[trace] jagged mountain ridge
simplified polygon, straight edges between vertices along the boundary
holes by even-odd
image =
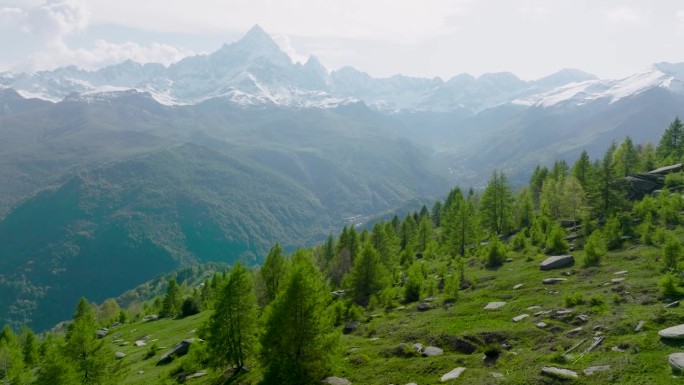
[[[578,70],[566,69],[534,81],[525,81],[508,72],[485,74],[477,78],[464,73],[445,81],[440,78],[427,79],[397,75],[387,78],[376,78],[348,66],[329,73],[316,57],[312,56],[304,64],[294,63],[262,28],[256,25],[240,40],[223,46],[213,53],[187,57],[167,67],[156,63],[140,64],[130,60],[94,71],[85,71],[73,66],[62,67],[55,70],[20,74],[0,73],[0,86],[16,89],[23,97],[35,97],[56,102],[74,93],[87,100],[100,94],[131,89],[149,93],[159,102],[167,105],[192,104],[219,97],[240,105],[278,105],[298,108],[335,106],[361,100],[375,109],[391,112],[403,111],[422,111],[445,112],[464,110],[474,113],[506,103],[532,104],[543,103],[553,95],[567,95],[569,90],[582,85],[605,89],[595,84],[629,83],[634,77],[621,80],[599,80],[594,76]],[[682,65],[661,63],[646,72],[658,71],[665,76],[669,76],[681,85]],[[682,86],[674,86],[673,91],[680,92]],[[666,87],[664,78],[658,85]]]

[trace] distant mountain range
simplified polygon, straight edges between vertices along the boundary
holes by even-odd
[[[262,28],[256,25],[241,40],[223,46],[212,54],[187,57],[167,67],[160,64],[139,64],[130,60],[95,71],[81,70],[74,66],[63,67],[55,70],[20,74],[0,73],[0,85],[14,89],[27,98],[38,98],[55,102],[65,99],[95,100],[105,98],[122,91],[134,89],[140,92],[149,92],[161,105],[196,104],[214,98],[221,98],[238,105],[275,105],[293,107],[332,107],[361,100],[374,109],[387,112],[410,111],[446,112],[464,109],[474,114],[507,103],[549,107],[560,104],[580,104],[599,99],[615,101],[654,87],[660,87],[679,94],[684,93],[684,64],[659,63],[642,73],[618,80],[599,80],[594,76],[578,70],[568,69],[534,81],[524,81],[509,72],[486,74],[476,78],[464,73],[445,81],[439,78],[415,78],[398,75],[388,78],[376,78],[350,67],[330,72],[312,55],[304,64],[294,63]]]
[[[459,75],[448,80],[412,78],[400,75],[379,79],[349,67],[330,72],[313,56],[305,64],[294,63],[259,26],[255,26],[241,39],[211,54],[189,57],[169,66],[126,62],[92,72],[72,66],[34,73],[0,73],[0,320],[44,329],[70,316],[75,302],[83,295],[94,301],[116,296],[160,273],[201,261],[258,263],[275,240],[290,248],[314,243],[346,224],[358,224],[401,207],[419,208],[456,185],[466,188],[483,186],[493,169],[504,170],[516,186],[527,182],[532,167],[562,158],[572,161],[583,148],[594,158],[600,156],[610,142],[630,135],[636,142],[657,141],[676,114],[684,117],[684,64],[659,63],[644,72],[623,79],[603,80],[577,70],[564,70],[536,81],[524,81],[511,74]]]

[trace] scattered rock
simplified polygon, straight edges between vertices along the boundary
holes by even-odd
[[[189,350],[190,345],[194,342],[194,339],[184,339],[175,345],[171,350],[167,352],[162,355],[157,363],[159,365],[165,364],[171,361],[176,357],[179,357],[187,354]]]
[[[582,331],[582,327],[578,327],[576,328],[571,330],[566,333],[568,335],[573,335],[577,334]]]
[[[515,261],[511,258],[507,258],[504,262],[509,263]]]
[[[624,277],[621,277],[617,278],[611,279],[611,282],[614,283],[618,283],[624,281],[625,279]]]
[[[570,379],[579,378],[576,372],[567,369],[563,369],[554,367],[542,367],[541,373],[548,376],[560,379]]]
[[[538,316],[536,317],[547,315],[551,313],[552,311],[548,310],[550,311],[540,311],[534,314],[534,316]]]
[[[609,364],[604,366],[594,366],[584,369],[584,374],[588,376],[592,375],[596,372],[609,370],[610,368]]]
[[[668,356],[668,361],[674,372],[681,372],[684,368],[684,353],[673,353]]]
[[[635,328],[634,331],[637,332],[641,331],[641,330],[645,324],[645,321],[640,321]]]
[[[108,329],[107,328],[104,328],[100,329],[95,332],[98,339],[102,339],[103,338],[107,335],[108,331]]]
[[[584,315],[579,315],[576,317],[579,322],[584,323],[588,322],[589,317],[588,316],[583,314]]]
[[[186,376],[184,380],[188,380],[205,376],[207,374],[205,370],[202,370]]]
[[[360,324],[360,322],[358,321],[351,321],[346,323],[344,328],[343,331],[344,334],[348,334],[354,331]]]
[[[352,383],[348,380],[344,378],[336,377],[327,377],[321,381],[322,383],[332,385],[351,385]]]
[[[443,354],[443,350],[437,347],[431,346],[427,346],[421,354],[425,357],[430,357],[439,356]]]
[[[665,308],[669,308],[678,307],[679,305],[679,301],[676,301],[672,302],[664,306]]]
[[[536,306],[531,306],[526,309],[528,310],[532,310],[541,309],[541,306],[535,305]]]
[[[466,368],[462,367],[458,367],[445,374],[441,377],[441,382],[445,382],[453,379],[457,379],[465,370]]]
[[[542,270],[550,270],[562,268],[567,267],[574,265],[574,257],[571,255],[561,255],[559,256],[555,256],[549,257],[542,262],[541,261],[540,268]]]
[[[115,353],[115,358],[117,359],[121,359],[125,357],[127,355],[124,353],[119,351]]]
[[[515,322],[518,322],[530,316],[527,314],[522,314],[513,318],[514,323]]]
[[[566,241],[571,242],[583,237],[584,236],[578,233],[574,232],[572,233],[571,233],[564,238]]]
[[[494,378],[502,378],[505,376],[502,374],[497,372],[493,372],[489,374]]]
[[[668,339],[684,339],[684,324],[672,327],[659,331],[658,334],[661,338]]]
[[[624,275],[628,273],[628,271],[624,270],[616,272],[615,271],[614,275]]]
[[[420,302],[417,306],[417,310],[420,311],[426,311],[430,309],[431,308],[429,303],[424,301],[422,302]]]
[[[497,309],[506,305],[506,302],[490,302],[483,308],[486,310],[490,310]]]
[[[140,374],[144,374],[146,372],[144,370],[140,370],[136,373]]]
[[[522,287],[524,284],[516,284],[514,287],[513,285],[513,289],[516,290]]]
[[[545,322],[541,321],[542,322],[539,322],[535,325],[539,328],[543,328],[542,329],[547,327],[547,324]]]
[[[144,317],[143,317],[142,321],[144,322],[157,320],[159,317],[158,315],[154,314],[152,315],[148,315]]]
[[[413,346],[414,350],[419,353],[422,353],[424,346],[420,343],[414,343]]]
[[[381,339],[378,337],[372,337],[374,338],[370,338],[369,341],[377,341]]]
[[[555,284],[560,282],[567,281],[567,279],[565,278],[547,278],[542,280],[543,284]]]
[[[136,340],[134,343],[135,346],[138,347],[145,346],[146,344],[146,342],[142,340]]]

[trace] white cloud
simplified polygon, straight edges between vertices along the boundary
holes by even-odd
[[[308,56],[299,52],[294,48],[290,39],[287,35],[281,34],[274,34],[270,36],[277,43],[281,50],[287,54],[294,62],[299,62],[304,64],[308,58]]]
[[[167,65],[177,61],[189,55],[195,55],[193,51],[185,51],[169,45],[154,43],[148,46],[142,46],[136,43],[130,42],[119,44],[98,40],[92,49],[72,49],[62,43],[54,45],[48,49],[30,56],[29,61],[24,66],[33,69],[53,68],[64,65],[74,64],[83,69],[95,69],[122,62],[128,59],[144,64],[149,62],[160,63]]]

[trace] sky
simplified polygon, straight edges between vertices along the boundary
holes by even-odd
[[[684,0],[427,0],[419,1],[397,0],[33,0],[0,0],[0,71],[22,72],[49,69],[72,64],[85,69],[95,69],[130,59],[141,63],[158,62],[167,65],[186,56],[212,52],[239,39],[256,23],[265,29],[294,61],[305,61],[309,55],[315,55],[329,71],[349,65],[378,78],[397,74],[448,79],[463,72],[478,76],[484,73],[509,71],[526,80],[537,79],[565,68],[576,68],[604,78],[620,78],[645,69],[655,62],[684,62]]]

